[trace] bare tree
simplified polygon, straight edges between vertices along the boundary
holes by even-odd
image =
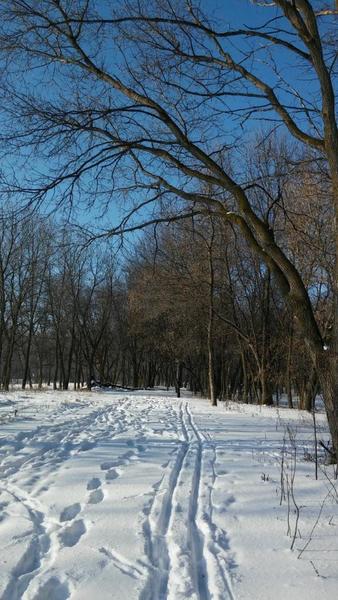
[[[266,21],[243,27],[220,26],[227,16],[226,9],[217,18],[192,1],[127,0],[112,10],[110,3],[85,0],[69,3],[58,0],[8,0],[1,3],[1,43],[7,74],[4,102],[11,118],[2,137],[14,150],[18,144],[23,148],[40,151],[40,160],[56,159],[47,177],[31,176],[27,180],[18,173],[10,188],[27,192],[30,203],[57,198],[76,202],[79,188],[88,198],[106,196],[106,202],[128,190],[144,194],[140,204],[149,206],[160,198],[173,200],[178,197],[193,207],[206,206],[218,217],[235,225],[275,278],[301,329],[320,377],[334,448],[338,452],[338,268],[336,260],[334,280],[334,312],[331,338],[326,349],[301,274],[289,255],[277,241],[270,223],[264,220],[251,202],[249,191],[260,182],[243,180],[240,167],[233,173],[220,157],[251,132],[245,124],[258,120],[284,126],[290,135],[309,148],[329,165],[336,222],[338,217],[338,140],[334,93],[335,60],[331,24],[334,11],[317,10],[317,3],[306,0],[279,0],[258,3],[254,13]],[[305,68],[311,78],[306,97],[300,81]],[[213,197],[200,191],[204,184],[213,185]],[[16,72],[21,67],[26,70],[24,80],[17,83]],[[294,68],[286,75],[287,55]],[[47,95],[44,88],[47,80],[50,85]],[[338,237],[335,233],[335,247],[337,252]],[[24,91],[34,85],[34,92]]]

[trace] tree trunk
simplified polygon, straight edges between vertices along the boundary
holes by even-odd
[[[291,361],[292,357],[293,337],[293,328],[291,324],[291,326],[289,336],[288,352],[287,359],[286,381],[286,385],[288,402],[288,406],[289,408],[293,408],[292,388],[291,373]]]
[[[59,366],[58,356],[58,352],[56,350],[55,357],[55,364],[53,380],[53,389],[56,390],[57,388],[57,382]]]
[[[323,395],[326,412],[332,440],[333,452],[337,461],[338,453],[338,375],[337,354],[332,348],[317,355],[317,372],[321,390]]]
[[[273,405],[273,401],[270,382],[269,384],[265,368],[261,372],[261,403],[262,405],[271,406]]]
[[[5,360],[5,363],[3,373],[3,387],[5,391],[9,391],[9,386],[11,379],[12,362],[13,356],[15,339],[15,335],[14,332],[12,332],[9,343]]]
[[[26,351],[25,356],[25,362],[24,373],[22,383],[22,389],[24,390],[26,386],[28,378],[29,372],[30,355],[33,332],[33,322],[31,322],[29,328],[29,332]]]
[[[244,351],[241,351],[241,362],[243,378],[242,385],[242,394],[241,392],[242,400],[243,402],[247,403],[249,402],[248,393],[248,377],[247,370],[246,359]]]
[[[214,272],[212,252],[212,245],[213,237],[208,249],[209,251],[209,310],[207,332],[208,360],[208,378],[209,396],[212,406],[217,406],[217,400],[215,390],[214,358],[213,341],[214,317]]]
[[[182,364],[178,359],[176,362],[175,385],[175,387],[177,399],[181,397],[181,392],[180,392],[182,385]]]
[[[270,270],[268,267],[264,282],[264,293],[262,317],[262,355],[260,373],[261,395],[261,405],[273,405],[272,388],[268,371],[270,348],[270,305],[271,283],[271,277]]]

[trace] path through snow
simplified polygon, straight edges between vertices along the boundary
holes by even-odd
[[[0,541],[2,550],[0,560],[0,597],[4,600],[90,600],[94,599],[137,600],[267,600],[287,597],[292,600],[336,597],[337,588],[338,528],[337,503],[329,502],[320,521],[320,535],[298,561],[296,553],[290,553],[286,529],[285,508],[279,506],[278,462],[283,435],[282,418],[273,410],[210,408],[205,400],[177,400],[168,394],[51,393],[10,393],[0,399]],[[309,475],[313,466],[304,463],[300,468],[299,499],[312,509],[302,515],[303,537],[298,544],[300,550],[325,490],[325,480],[315,483]],[[300,439],[310,443],[310,422],[305,417],[298,427]],[[294,417],[286,410],[284,419]]]

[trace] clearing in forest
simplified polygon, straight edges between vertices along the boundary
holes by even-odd
[[[178,399],[161,390],[152,392],[123,393],[109,392],[13,392],[0,396],[0,546],[0,597],[4,600],[67,600],[115,599],[120,600],[259,600],[335,598],[338,591],[338,505],[337,484],[331,477],[329,468],[320,467],[318,482],[314,477],[314,466],[309,457],[313,451],[312,416],[284,409],[229,404],[211,408],[207,401],[188,397]],[[326,439],[325,415],[317,415],[318,435]],[[294,487],[289,488],[294,473]],[[294,536],[294,550],[289,550]]]

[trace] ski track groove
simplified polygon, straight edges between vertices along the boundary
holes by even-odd
[[[201,478],[202,455],[203,449],[200,434],[193,421],[191,413],[186,402],[185,409],[189,425],[195,437],[195,441],[192,442],[194,449],[194,463],[192,485],[192,490],[190,500],[190,504],[188,526],[188,533],[192,558],[191,562],[192,576],[195,588],[198,592],[198,596],[199,600],[210,600],[208,585],[208,576],[206,563],[203,552],[204,541],[204,537],[198,525],[198,513]]]
[[[186,403],[186,411],[190,425],[198,444],[197,460],[198,474],[198,484],[192,497],[196,503],[193,515],[196,523],[197,535],[193,538],[196,545],[195,551],[200,563],[205,569],[205,581],[206,585],[199,588],[199,600],[234,600],[230,578],[226,566],[225,559],[221,557],[227,549],[217,541],[226,536],[225,532],[219,530],[212,520],[213,510],[212,494],[216,476],[215,469],[216,453],[215,446],[198,428],[193,419],[188,403]],[[211,457],[208,461],[210,451]]]
[[[167,590],[170,565],[168,543],[166,538],[171,516],[173,504],[173,497],[185,457],[189,447],[187,431],[184,424],[182,428],[185,441],[181,441],[174,460],[169,462],[167,469],[171,469],[167,478],[164,474],[155,492],[151,505],[148,517],[144,523],[143,528],[146,540],[145,548],[147,557],[152,567],[145,588],[141,591],[140,600],[164,600],[167,596]],[[180,407],[180,418],[183,422],[182,404]]]
[[[209,565],[211,562],[213,569],[213,581],[219,581],[220,584],[212,596],[213,600],[225,600],[224,592],[226,592],[230,600],[235,600],[224,554],[229,550],[229,543],[227,535],[225,531],[219,529],[213,522],[213,512],[214,508],[213,499],[214,484],[216,479],[215,462],[216,464],[216,450],[214,444],[208,444],[202,463],[202,473],[206,473],[202,479],[206,490],[201,492],[200,513],[199,517],[200,523],[200,527],[204,534],[207,550],[209,554]],[[221,592],[217,591],[221,587]]]
[[[213,488],[216,477],[215,468],[216,455],[215,444],[200,431],[195,423],[188,404],[181,401],[178,412],[178,418],[182,437],[174,460],[168,462],[169,476],[164,474],[157,486],[143,528],[146,541],[145,546],[146,555],[151,566],[146,584],[141,593],[140,600],[182,600],[187,597],[196,600],[234,600],[224,555],[229,545],[221,544],[218,540],[226,537],[225,532],[219,530],[212,520],[213,507],[212,496]],[[183,527],[187,548],[181,544]],[[185,497],[187,511],[181,508]],[[207,495],[203,490],[207,486]]]

